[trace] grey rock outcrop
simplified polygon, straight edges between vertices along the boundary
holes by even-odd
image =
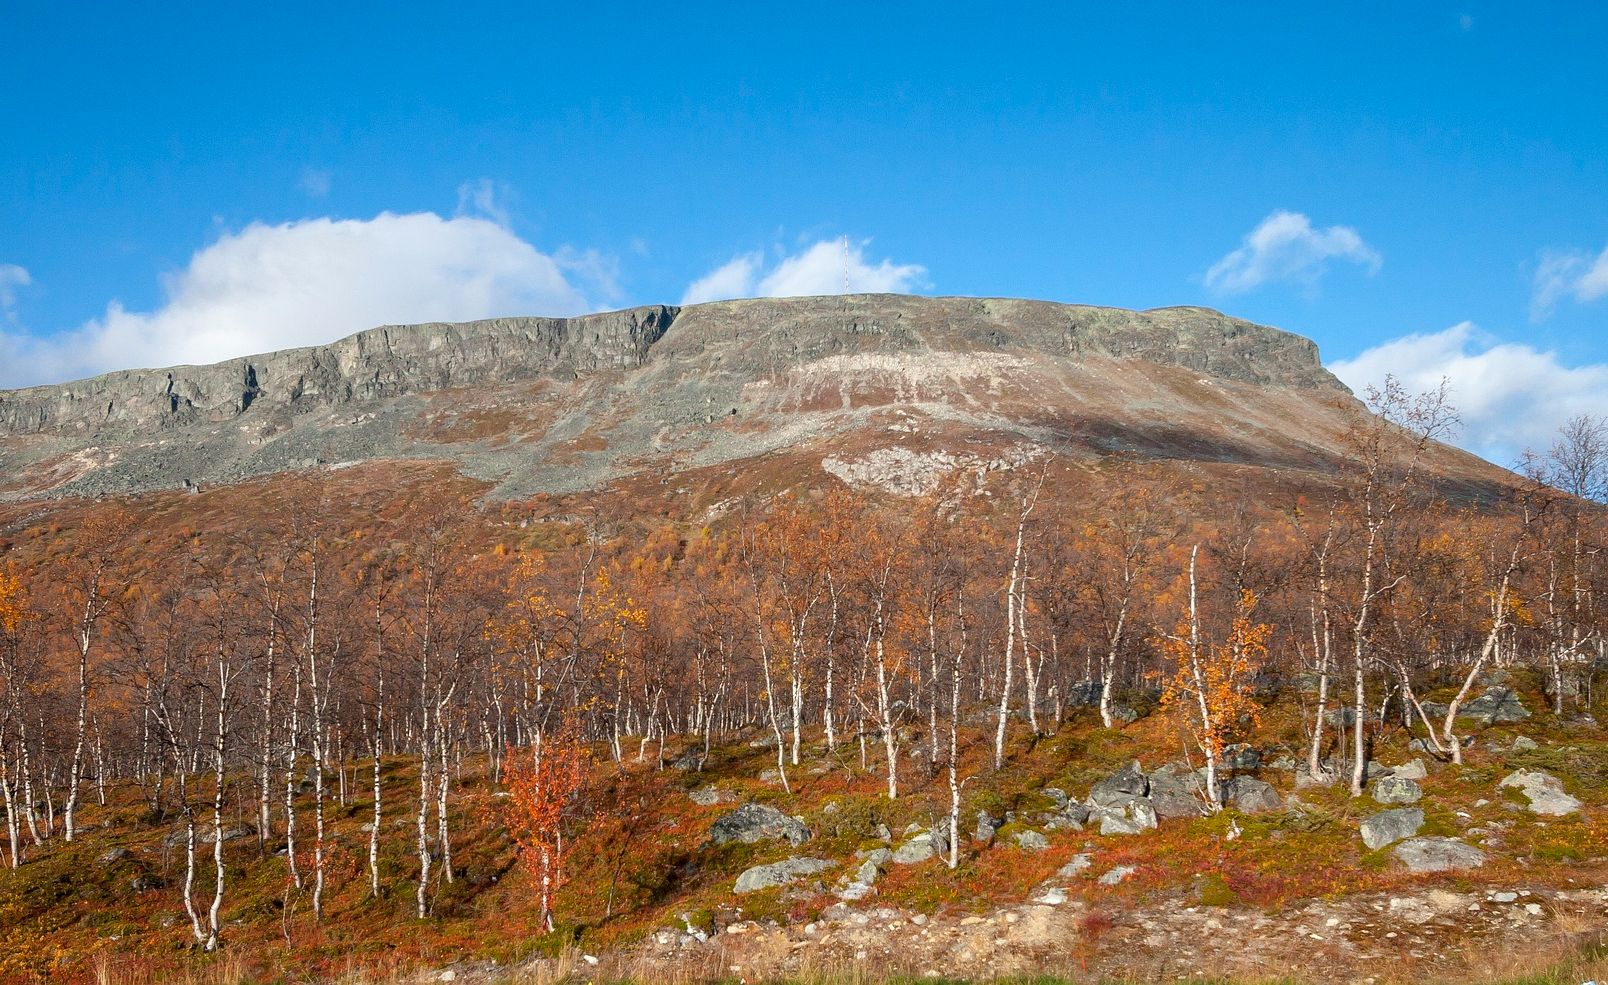
[[[808,857],[794,857],[777,862],[751,867],[739,875],[734,886],[734,893],[744,894],[789,884],[801,878],[819,873],[835,866],[833,861]]]
[[[785,840],[796,847],[811,838],[811,833],[802,820],[792,817],[769,805],[748,803],[721,817],[711,826],[709,839],[712,844],[719,845],[734,841],[749,844],[765,840]]]
[[[1363,820],[1360,829],[1361,836],[1367,848],[1375,850],[1417,834],[1424,822],[1425,817],[1422,810],[1417,808],[1398,808],[1381,812]]]

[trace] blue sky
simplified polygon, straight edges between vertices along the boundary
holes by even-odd
[[[47,382],[128,365],[195,361],[329,339],[379,322],[573,311],[731,294],[816,293],[851,288],[1026,297],[1138,307],[1199,303],[1312,336],[1349,382],[1396,372],[1424,384],[1450,374],[1467,423],[1462,442],[1497,457],[1539,442],[1568,414],[1608,410],[1608,5],[1344,4],[1293,14],[1287,4],[976,6],[767,5],[264,5],[200,12],[200,6],[6,3],[0,45],[0,386]]]

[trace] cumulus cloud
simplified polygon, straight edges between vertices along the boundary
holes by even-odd
[[[1532,301],[1532,317],[1536,320],[1545,319],[1561,299],[1570,298],[1579,303],[1587,303],[1608,296],[1608,246],[1602,252],[1594,255],[1586,251],[1547,251],[1542,254],[1535,277]]]
[[[1382,262],[1380,254],[1367,244],[1354,228],[1336,225],[1325,228],[1314,228],[1309,218],[1301,213],[1279,210],[1268,216],[1244,238],[1242,245],[1219,260],[1205,273],[1204,282],[1208,289],[1221,294],[1243,293],[1272,282],[1293,282],[1313,289],[1331,262],[1336,260],[1358,264],[1371,274],[1377,272]]]
[[[690,284],[683,296],[681,304],[745,297],[784,297],[863,293],[900,293],[910,291],[925,281],[926,268],[915,264],[897,264],[887,258],[873,264],[865,258],[869,241],[822,240],[795,254],[785,256],[767,268],[763,252],[741,254]]]
[[[121,368],[203,363],[288,347],[318,344],[376,325],[522,314],[565,315],[593,308],[566,272],[593,279],[607,266],[597,254],[545,254],[494,221],[476,217],[447,218],[430,213],[382,214],[367,220],[312,219],[276,225],[256,223],[226,235],[194,254],[183,269],[163,277],[164,302],[153,312],[130,311],[114,300],[103,315],[71,331],[49,336],[0,331],[0,387],[64,380]]]
[[[16,289],[32,285],[32,278],[28,271],[19,265],[4,263],[0,263],[0,316],[9,321],[15,318]]]
[[[1451,383],[1451,398],[1464,424],[1456,443],[1494,461],[1510,465],[1524,449],[1546,449],[1565,420],[1580,414],[1608,415],[1608,363],[1572,367],[1562,364],[1555,353],[1520,343],[1501,342],[1467,321],[1434,333],[1408,335],[1371,348],[1352,359],[1335,362],[1329,368],[1359,394],[1367,385],[1381,386],[1387,374],[1401,380],[1410,390],[1423,391],[1436,387],[1444,379]]]

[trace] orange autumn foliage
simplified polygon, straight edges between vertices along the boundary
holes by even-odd
[[[1176,634],[1163,640],[1163,648],[1176,663],[1178,668],[1162,687],[1161,708],[1180,717],[1196,743],[1220,762],[1226,746],[1255,731],[1261,723],[1261,708],[1252,695],[1249,682],[1266,661],[1273,625],[1253,621],[1252,616],[1259,599],[1247,589],[1241,593],[1227,639],[1198,647],[1192,658],[1188,623],[1181,626]]]
[[[542,923],[552,929],[552,900],[565,880],[564,864],[566,849],[563,827],[574,797],[585,781],[590,760],[586,748],[578,741],[574,724],[567,724],[559,735],[540,744],[539,751],[508,749],[505,778],[508,796],[501,813],[505,828],[518,849],[520,861],[535,880]]]

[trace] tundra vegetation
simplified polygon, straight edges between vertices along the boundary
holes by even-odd
[[[1109,900],[1138,899],[1215,852],[1214,892],[1254,906],[1388,885],[1387,863],[1348,835],[1298,850],[1269,839],[1245,856],[1233,778],[1256,772],[1245,750],[1284,758],[1320,802],[1300,824],[1357,816],[1383,748],[1495,782],[1468,710],[1500,680],[1538,701],[1536,727],[1563,729],[1602,713],[1608,627],[1608,442],[1602,421],[1572,421],[1499,500],[1472,497],[1419,467],[1425,452],[1456,420],[1442,393],[1411,395],[1393,385],[1357,417],[1338,468],[1286,498],[1113,459],[1100,466],[1121,498],[1087,493],[1086,465],[1049,456],[980,478],[960,471],[919,499],[830,488],[750,498],[698,523],[599,508],[532,525],[446,481],[375,511],[331,473],[274,480],[274,501],[247,527],[138,501],[84,503],[0,539],[0,854],[0,976],[159,975],[228,962],[245,977],[336,975],[479,955],[503,960],[629,943],[661,925],[707,929],[734,904],[729,874],[763,858],[763,845],[702,840],[724,797],[759,801],[808,818],[819,852],[850,856],[876,828],[914,822],[939,835],[933,860],[886,876],[881,896],[919,910],[1019,899],[1050,872],[1021,827],[1053,778],[1084,784],[1138,756],[1198,769],[1199,821],[1106,852],[1140,874],[1092,891]],[[1608,856],[1600,813],[1563,839],[1532,832],[1523,864],[1575,863]],[[747,918],[806,919],[835,900],[821,888],[744,896]],[[1597,811],[1603,761],[1559,751],[1544,761]],[[968,840],[980,811],[1001,826]]]

